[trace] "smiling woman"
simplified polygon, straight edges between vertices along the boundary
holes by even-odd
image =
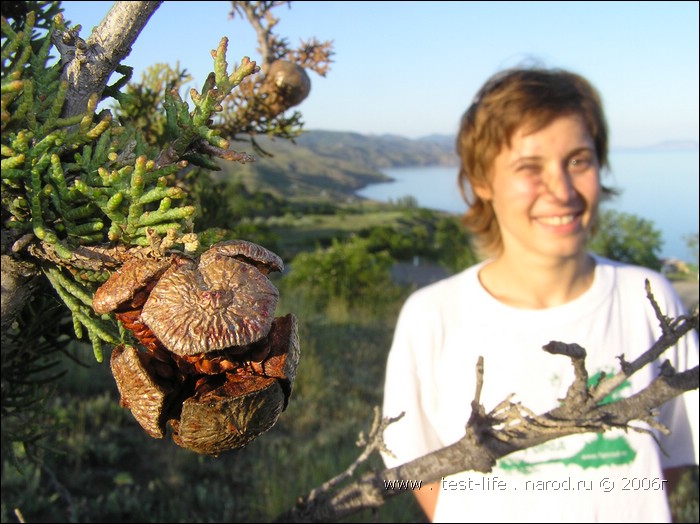
[[[584,77],[568,71],[524,68],[504,71],[487,81],[463,116],[457,142],[460,157],[459,180],[469,207],[464,219],[484,257],[484,261],[413,293],[401,309],[387,363],[384,404],[385,417],[404,416],[385,430],[385,463],[392,468],[458,442],[466,433],[478,440],[489,437],[481,425],[495,420],[499,444],[509,446],[532,426],[544,425],[551,431],[569,416],[579,417],[583,405],[595,405],[609,393],[594,377],[607,375],[618,354],[633,362],[662,335],[654,310],[645,296],[645,282],[663,306],[663,314],[673,318],[685,313],[684,305],[663,275],[646,268],[618,263],[589,253],[587,244],[595,228],[601,196],[612,191],[601,185],[600,170],[608,166],[607,124],[598,92]],[[509,486],[546,485],[548,480],[572,478],[596,486],[602,477],[620,485],[623,478],[674,478],[679,467],[697,463],[697,391],[666,403],[658,421],[672,429],[670,435],[612,430],[593,437],[573,434],[494,460],[446,478],[448,486],[485,486],[495,475],[509,479]],[[478,491],[446,489],[443,481],[414,492],[429,518],[435,522],[574,521],[671,520],[666,493],[619,492],[614,498],[594,490],[551,497],[551,493],[512,490]],[[693,368],[698,362],[697,332],[693,330],[665,355],[677,371]],[[637,395],[658,376],[661,359],[630,376],[626,374],[625,395]],[[471,370],[483,354],[491,377],[483,386]],[[573,379],[572,362],[548,354],[557,341],[565,341],[576,371]],[[479,406],[499,406],[487,416],[464,400],[464,394],[476,390]],[[658,441],[670,438],[661,445],[671,454],[661,455]],[[506,399],[517,393],[518,405]]]
[[[599,180],[599,166],[594,143],[583,118],[578,115],[565,115],[557,118],[542,129],[534,131],[523,127],[512,136],[509,146],[505,146],[493,161],[493,173],[490,183],[475,185],[474,191],[481,200],[490,202],[498,222],[501,246],[498,250],[504,255],[496,259],[505,263],[506,255],[518,259],[530,256],[540,257],[559,256],[571,257],[582,253],[593,228],[601,191]],[[506,289],[512,293],[517,287],[517,282],[509,282],[508,274],[519,280],[520,276],[507,270],[502,275],[497,269],[496,261],[482,272],[482,282],[503,301],[519,303],[521,299],[507,298]],[[579,293],[588,286],[588,277],[584,277]],[[527,301],[533,297],[528,289],[523,298]],[[563,299],[567,301],[576,297],[570,296]],[[502,288],[502,294],[495,289]]]

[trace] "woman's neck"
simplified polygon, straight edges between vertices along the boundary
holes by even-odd
[[[517,308],[528,309],[543,309],[558,306],[569,302],[579,297],[589,289],[593,282],[594,277],[595,261],[589,254],[585,253],[575,258],[551,260],[551,258],[542,259],[522,257],[510,257],[505,254],[501,254],[485,265],[480,271],[479,278],[485,289],[500,302]]]

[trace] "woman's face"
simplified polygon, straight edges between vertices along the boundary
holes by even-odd
[[[474,189],[480,197],[492,202],[503,240],[503,254],[516,256],[529,255],[559,259],[577,256],[584,251],[597,211],[601,191],[597,158],[593,139],[580,115],[572,114],[558,117],[545,127],[532,133],[524,126],[514,132],[510,146],[506,145],[496,157],[494,161],[490,186],[484,186]]]

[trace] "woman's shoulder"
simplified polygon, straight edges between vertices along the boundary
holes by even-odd
[[[669,280],[660,272],[647,267],[635,265],[629,263],[621,262],[594,255],[599,270],[614,274],[617,282],[624,285],[629,283],[634,284],[638,282],[647,280],[653,285],[655,284],[665,288],[672,288]]]
[[[437,310],[447,307],[451,307],[457,299],[472,296],[479,290],[480,286],[479,284],[478,273],[481,264],[477,264],[461,271],[413,291],[406,301],[405,307],[419,307],[424,310],[427,307]]]
[[[646,297],[648,284],[648,289],[658,301],[666,303],[680,300],[671,282],[660,272],[650,268],[612,260],[596,255],[597,270],[613,284],[617,291],[629,297],[640,296]]]

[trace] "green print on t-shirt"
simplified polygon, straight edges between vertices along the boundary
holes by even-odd
[[[499,467],[504,470],[515,470],[526,474],[533,473],[538,466],[557,463],[568,465],[578,465],[583,469],[604,467],[602,466],[628,464],[634,460],[636,453],[630,446],[625,437],[606,438],[599,433],[579,451],[571,457],[560,458],[537,462],[503,459],[498,462]]]
[[[616,465],[632,463],[636,454],[625,437],[621,436],[607,438],[602,434],[597,434],[592,440],[587,443],[574,456],[533,462],[504,458],[497,463],[502,470],[515,470],[525,474],[533,473],[538,466],[556,463],[568,465],[577,465],[584,469],[601,467],[609,465]],[[607,396],[600,404],[605,404],[622,399],[621,391],[631,386],[626,380]],[[600,371],[589,378],[588,383],[589,387],[598,383],[600,379],[607,375],[605,371]],[[537,453],[538,448],[548,448],[548,442],[529,450],[533,453]]]

